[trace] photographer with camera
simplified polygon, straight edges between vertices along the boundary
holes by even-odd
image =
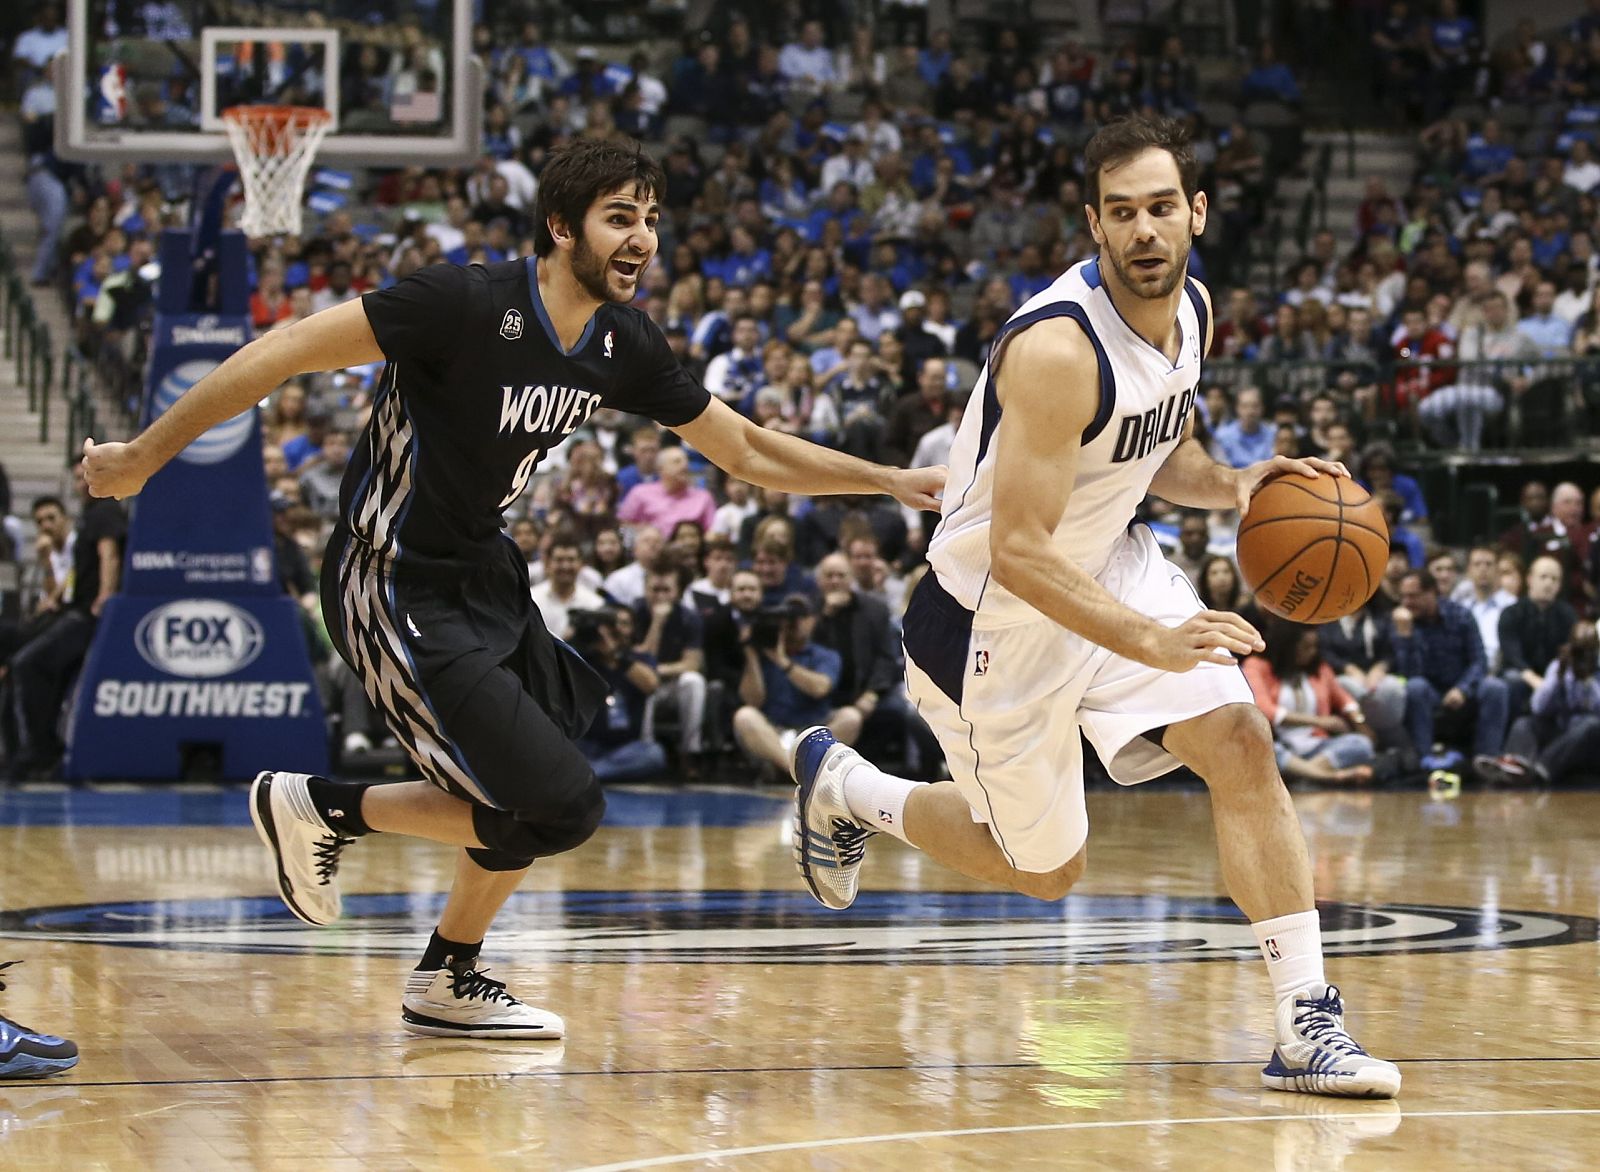
[[[619,609],[601,608],[592,610],[574,609],[569,614],[572,646],[609,686],[609,696],[586,733],[575,742],[601,783],[643,780],[659,775],[667,764],[662,746],[642,735],[646,705],[661,683],[650,656],[636,653],[631,647],[633,628],[631,613]]]
[[[764,606],[756,611],[744,635],[745,666],[738,690],[742,706],[734,715],[734,735],[743,749],[758,761],[772,765],[783,777],[788,775],[791,752],[799,730],[810,725],[827,723],[833,714],[828,698],[838,682],[842,663],[837,652],[810,641],[817,622],[817,608],[808,594],[792,593],[778,606]]]

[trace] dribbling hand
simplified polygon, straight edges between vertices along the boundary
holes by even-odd
[[[95,497],[121,500],[139,494],[151,473],[140,467],[129,444],[118,442],[98,444],[90,438],[86,438],[83,447],[83,466],[89,492]]]
[[[1238,470],[1236,479],[1237,491],[1236,502],[1241,520],[1248,514],[1251,497],[1271,477],[1292,472],[1314,478],[1324,474],[1347,478],[1351,475],[1345,465],[1316,458],[1298,459],[1280,455]]]
[[[1163,628],[1141,660],[1150,666],[1177,673],[1187,672],[1203,663],[1230,664],[1247,655],[1264,650],[1264,642],[1255,628],[1236,613],[1202,610],[1176,628]]]

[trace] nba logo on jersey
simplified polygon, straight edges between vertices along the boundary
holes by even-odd
[[[989,668],[990,658],[990,652],[985,649],[975,650],[975,675],[981,676],[986,674]]]
[[[613,332],[608,330],[604,336],[603,340],[604,356],[609,360],[613,355]]]
[[[115,63],[102,68],[98,81],[97,120],[105,126],[120,123],[126,116],[128,105],[125,68]]]
[[[523,317],[517,309],[508,309],[502,321],[499,332],[506,340],[516,340],[521,337],[523,329]]]

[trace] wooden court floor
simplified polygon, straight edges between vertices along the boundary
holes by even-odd
[[[398,998],[451,870],[449,850],[389,837],[359,842],[344,863],[347,920],[322,931],[292,921],[274,898],[241,792],[112,791],[0,793],[0,959],[18,959],[0,1013],[76,1038],[84,1056],[75,1072],[48,1082],[0,1084],[0,1169],[280,1168],[1193,1169],[1589,1169],[1600,1165],[1600,796],[1592,793],[1304,794],[1297,797],[1315,859],[1333,980],[1346,990],[1353,1031],[1371,1050],[1402,1062],[1406,1081],[1399,1104],[1346,1102],[1264,1092],[1256,1076],[1269,1051],[1266,980],[1247,927],[1223,899],[1204,795],[1180,790],[1094,793],[1088,876],[1064,905],[1045,905],[986,891],[881,838],[869,850],[862,901],[848,913],[828,913],[800,893],[789,860],[779,794],[617,792],[608,824],[585,849],[537,866],[484,952],[493,974],[567,1018],[565,1044],[420,1040],[399,1030]]]

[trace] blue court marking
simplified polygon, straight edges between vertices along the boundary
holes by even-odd
[[[136,789],[57,788],[0,790],[0,826],[77,826],[81,827],[172,826],[242,827],[250,825],[246,786],[206,788],[155,785]],[[784,816],[792,807],[792,793],[786,789],[768,793],[722,788],[658,788],[608,788],[605,826],[639,828],[690,826],[727,827],[761,824]]]

